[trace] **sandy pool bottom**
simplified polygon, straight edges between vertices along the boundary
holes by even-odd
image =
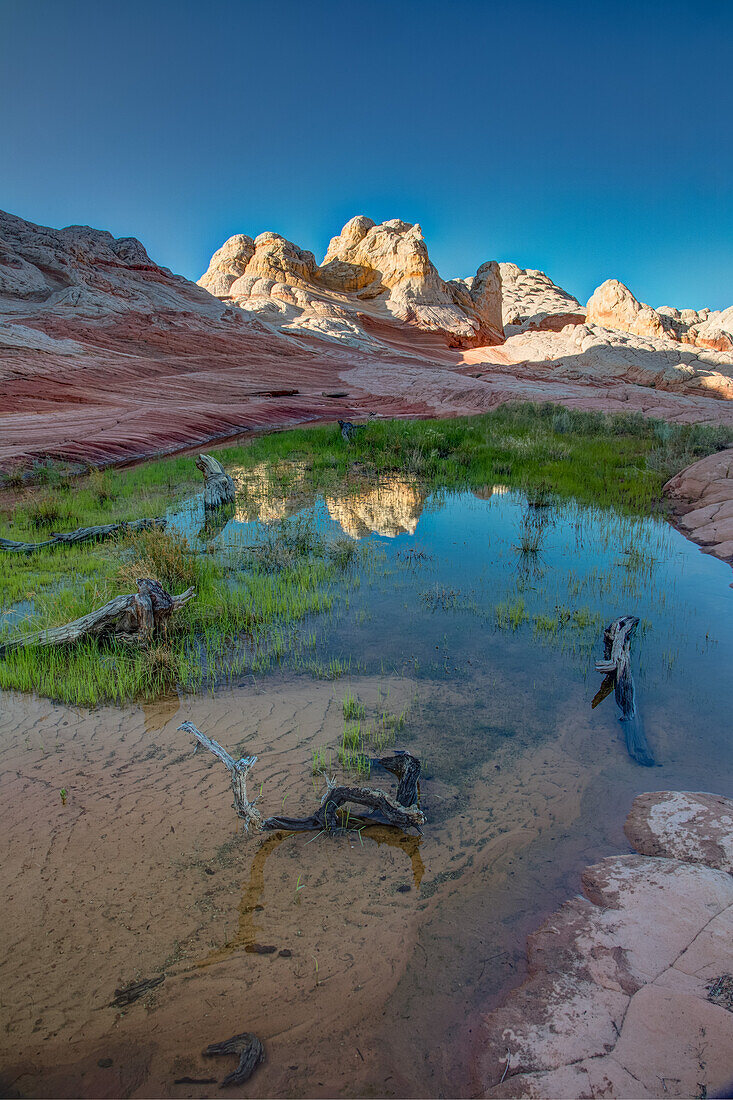
[[[7,1096],[214,1096],[217,1083],[175,1083],[184,1078],[221,1080],[234,1066],[233,1058],[203,1059],[202,1048],[247,1029],[266,1045],[266,1061],[233,1096],[374,1096],[469,1095],[473,1092],[472,1020],[523,978],[525,935],[578,886],[578,870],[610,848],[601,820],[611,818],[620,851],[625,799],[599,803],[593,786],[617,771],[618,743],[599,744],[591,766],[585,750],[591,718],[579,697],[561,731],[542,744],[516,737],[487,759],[480,755],[455,783],[440,777],[427,750],[421,798],[429,820],[422,839],[375,827],[358,838],[283,834],[244,835],[233,813],[227,772],[209,753],[197,752],[177,726],[186,718],[230,749],[258,753],[251,794],[261,781],[264,813],[308,814],[318,802],[323,782],[312,774],[312,751],[341,742],[345,685],[300,678],[266,680],[204,697],[164,700],[148,706],[88,712],[6,693],[0,724],[0,816],[5,851],[1,866],[5,948],[2,964],[2,1088]],[[369,707],[388,696],[392,709],[408,708],[406,732],[397,742],[421,755],[419,730],[425,715],[460,713],[467,693],[481,687],[364,676],[349,685]],[[117,988],[164,973],[164,983],[125,1010],[110,1006]]]

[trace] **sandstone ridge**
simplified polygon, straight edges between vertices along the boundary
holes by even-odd
[[[52,230],[0,212],[0,470],[31,470],[39,459],[104,465],[194,446],[256,428],[366,416],[445,416],[477,414],[510,400],[551,401],[572,407],[641,413],[669,420],[733,423],[733,379],[733,353],[725,350],[731,312],[678,316],[698,342],[663,336],[643,336],[624,329],[612,310],[594,324],[578,301],[542,272],[488,260],[471,278],[443,280],[432,264],[419,226],[396,220],[377,224],[363,216],[352,219],[329,245],[322,262],[276,233],[232,236],[214,256],[201,287],[153,262],[140,241],[81,226]]]

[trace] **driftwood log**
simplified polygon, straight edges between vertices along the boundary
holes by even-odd
[[[616,702],[621,712],[620,720],[624,725],[627,749],[631,757],[642,766],[653,766],[655,762],[644,731],[642,722],[636,708],[635,688],[630,665],[630,649],[631,639],[639,622],[638,617],[624,615],[607,626],[604,631],[604,660],[595,662],[596,670],[603,673],[605,678],[591,705],[596,707],[613,689]]]
[[[205,511],[216,509],[226,504],[233,504],[235,499],[235,485],[233,480],[226,472],[220,462],[210,455],[199,454],[195,464],[204,476],[204,501]]]
[[[131,985],[121,988],[115,989],[115,998],[110,1004],[111,1007],[125,1007],[133,1003],[161,984],[165,979],[165,975],[161,975],[154,978],[142,980]]]
[[[236,760],[217,742],[209,738],[190,722],[184,722],[178,729],[192,735],[196,741],[194,754],[200,745],[206,748],[223,763],[231,775],[235,811],[248,830],[250,825],[259,830],[285,829],[289,831],[334,830],[341,828],[358,828],[365,824],[365,815],[353,816],[349,814],[345,821],[338,811],[348,803],[368,808],[367,822],[379,821],[405,829],[414,828],[419,831],[426,818],[418,805],[419,760],[405,751],[375,761],[400,779],[396,797],[377,788],[365,787],[337,786],[332,780],[327,780],[327,788],[315,813],[306,818],[275,817],[263,818],[256,806],[257,800],[250,802],[247,797],[246,786],[247,775],[257,761],[257,756],[247,756]]]
[[[202,1053],[206,1057],[221,1055],[237,1055],[239,1060],[236,1069],[226,1076],[220,1083],[220,1088],[232,1085],[240,1085],[249,1079],[257,1065],[264,1060],[265,1055],[262,1043],[253,1033],[244,1032],[222,1042],[209,1045]]]
[[[53,533],[51,538],[38,543],[29,543],[0,538],[0,550],[11,552],[28,554],[44,548],[73,545],[85,542],[97,542],[106,540],[119,534],[155,528],[164,528],[166,524],[166,518],[153,518],[105,525],[80,528],[74,531],[65,533]]]
[[[257,756],[247,756],[236,760],[217,742],[207,737],[192,722],[184,722],[177,729],[190,734],[195,737],[194,756],[201,745],[209,750],[222,762],[230,773],[234,800],[234,809],[248,830],[250,825],[257,829],[261,828],[262,817],[256,807],[257,798],[251,803],[247,797],[246,782],[248,773],[257,761]]]
[[[113,638],[127,642],[143,642],[159,630],[166,631],[169,618],[195,596],[195,589],[191,588],[173,597],[155,580],[147,578],[137,580],[138,592],[134,594],[117,596],[102,607],[68,624],[17,637],[0,646],[0,658],[15,649],[31,646],[47,646],[69,644],[86,637],[97,638]]]

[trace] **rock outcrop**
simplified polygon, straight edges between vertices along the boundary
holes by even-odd
[[[0,319],[10,319],[40,312],[59,311],[74,317],[95,318],[123,313],[152,311],[193,312],[209,318],[221,318],[224,313],[221,303],[192,283],[153,262],[140,242],[134,238],[114,239],[110,233],[83,226],[73,226],[58,230],[35,225],[0,211]]]
[[[664,487],[665,494],[675,509],[677,526],[691,539],[716,556],[733,563],[733,449],[728,448],[717,453],[707,456],[678,473]]]
[[[320,267],[311,252],[305,251],[275,233],[263,233],[254,239],[240,234],[229,239],[213,257],[208,269],[199,282],[203,288],[249,311],[283,331],[318,332],[320,336],[358,347],[375,347],[378,339],[364,327],[364,317],[383,322],[397,321],[444,338],[449,346],[459,347],[498,343],[503,339],[499,266],[492,262],[482,265],[473,279],[445,283],[430,260],[420,226],[396,220],[377,224],[363,215],[351,219],[331,241]]]
[[[689,863],[697,863],[733,874],[733,801],[714,794],[660,791],[638,795],[624,826],[624,831],[632,847],[642,855],[673,858]]]
[[[608,329],[626,332],[639,336],[684,343],[727,354],[733,353],[733,307],[721,311],[682,309],[666,306],[655,309],[638,301],[627,287],[616,280],[608,280],[598,287],[587,304],[586,319],[588,324]]]
[[[275,233],[231,237],[216,254],[200,287],[156,264],[138,241],[83,227],[49,229],[0,213],[0,470],[30,469],[37,460],[106,464],[197,445],[255,428],[374,415],[471,415],[512,399],[550,401],[583,408],[637,410],[661,418],[733,423],[733,404],[717,400],[731,395],[733,352],[728,347],[733,312],[658,310],[666,333],[657,339],[585,322],[580,304],[542,273],[489,261],[471,278],[443,281],[431,262],[419,227],[395,220],[378,225],[363,216],[351,220],[330,244],[323,263]]]
[[[503,325],[507,336],[534,329],[557,331],[568,325],[579,324],[585,320],[585,311],[578,300],[558,286],[542,271],[530,269],[521,269],[513,263],[500,263]]]
[[[730,873],[733,802],[722,797],[674,792],[658,792],[637,797],[625,828],[630,841],[649,854],[610,857],[583,872],[584,897],[570,900],[529,939],[529,979],[484,1020],[479,1058],[479,1094],[489,1097],[557,1098],[574,1096],[647,1097],[709,1095],[730,1085],[733,1074],[733,986],[730,947],[733,930],[733,878]]]
[[[665,328],[660,315],[653,309],[645,304],[639,302],[625,285],[616,280],[610,279],[597,288],[587,304],[586,311],[587,324],[628,332],[641,337],[662,338],[665,334]]]

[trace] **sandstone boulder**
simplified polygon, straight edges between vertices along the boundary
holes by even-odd
[[[623,827],[631,846],[644,855],[674,858],[690,863],[701,863],[713,868],[733,873],[733,800],[711,794],[668,791],[639,794]]]
[[[733,305],[724,310],[715,312],[705,311],[706,316],[692,328],[695,343],[700,346],[727,353],[733,353]]]
[[[627,287],[617,280],[609,279],[598,287],[588,302],[586,309],[586,318],[588,323],[609,329],[616,329],[644,337],[664,338],[666,331],[663,320],[656,310],[638,301]]]
[[[733,448],[726,449],[708,456],[694,463],[673,477],[664,487],[664,492],[675,508],[677,524],[687,536],[716,556],[733,562]]]

